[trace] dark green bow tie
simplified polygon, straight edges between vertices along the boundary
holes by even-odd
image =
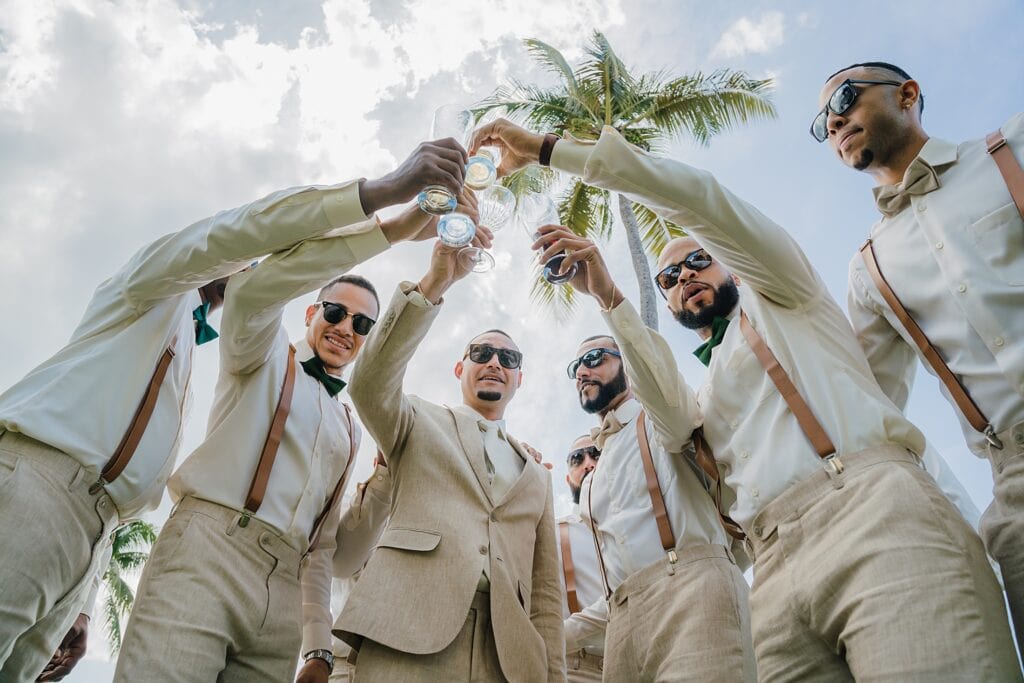
[[[325,369],[322,361],[318,356],[314,355],[309,359],[300,363],[307,374],[319,381],[332,398],[342,391],[346,385],[345,381],[335,376],[328,374]]]
[[[731,321],[727,318],[717,317],[712,320],[712,334],[710,338],[693,351],[694,355],[706,366],[709,366],[711,359],[713,349],[718,346],[721,342]]]
[[[208,324],[207,319],[210,307],[210,302],[204,302],[193,311],[193,317],[195,325],[196,344],[200,345],[218,338],[218,334],[214,328]]]

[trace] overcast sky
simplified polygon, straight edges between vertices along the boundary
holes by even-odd
[[[605,32],[618,54],[631,68],[675,74],[728,67],[775,78],[778,119],[727,132],[704,149],[680,139],[670,154],[709,171],[795,235],[844,306],[847,263],[876,219],[868,176],[849,170],[806,134],[824,78],[837,69],[855,61],[882,60],[899,63],[920,82],[928,103],[923,122],[931,135],[956,141],[982,137],[1023,107],[1024,61],[1019,32],[1024,19],[1021,0],[862,2],[833,6],[809,1],[702,3],[656,0],[474,2],[417,0],[61,2],[0,0],[0,353],[0,391],[64,344],[95,287],[146,242],[218,211],[293,185],[379,176],[391,170],[428,134],[432,110],[445,103],[474,103],[510,77],[545,82],[551,78],[531,64],[520,41],[534,36],[552,44],[574,61],[594,28]],[[593,418],[582,413],[563,370],[580,340],[604,328],[589,299],[570,323],[557,325],[528,302],[529,260],[526,237],[514,226],[497,235],[494,271],[469,277],[447,296],[444,312],[409,368],[407,390],[439,402],[459,401],[451,369],[467,339],[487,327],[505,328],[525,352],[525,382],[506,415],[511,432],[541,449],[554,463],[559,509],[567,509],[563,456],[572,438],[592,426]],[[908,412],[951,464],[981,509],[991,500],[989,468],[966,451],[956,420],[930,377],[921,369]],[[419,278],[427,265],[428,245],[401,245],[359,268],[388,300],[398,281]],[[203,435],[216,373],[216,349],[210,344],[196,351],[194,408],[186,431],[184,457]],[[662,312],[661,324],[693,386],[702,382],[706,370],[690,355],[698,340]],[[71,681],[107,681],[113,669],[99,638]],[[637,291],[621,234],[605,248],[614,273],[630,297]],[[302,336],[302,311],[311,296],[289,305],[285,321],[294,338]],[[373,445],[365,443],[356,473],[364,473]],[[168,511],[167,500],[152,520],[161,524]]]

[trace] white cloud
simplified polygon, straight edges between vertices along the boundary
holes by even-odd
[[[784,41],[785,18],[781,12],[771,11],[764,14],[756,21],[746,17],[740,18],[726,30],[712,50],[711,57],[716,58],[735,58],[751,53],[765,53],[782,45]]]

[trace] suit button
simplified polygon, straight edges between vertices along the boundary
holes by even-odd
[[[479,548],[479,552],[482,556],[487,554],[487,546],[482,544]]]
[[[496,513],[492,512],[490,514],[490,519],[492,522],[496,522],[497,521],[497,517]]]

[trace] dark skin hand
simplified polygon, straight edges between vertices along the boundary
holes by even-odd
[[[440,140],[423,142],[413,152],[397,169],[379,179],[367,180],[360,184],[359,195],[364,212],[369,216],[384,207],[404,203],[414,198],[427,185],[441,185],[457,196],[462,192],[465,169],[468,157],[465,149],[453,137]]]
[[[330,670],[327,664],[324,660],[317,658],[312,658],[300,668],[296,678],[296,683],[327,683],[330,675]]]
[[[64,679],[84,656],[86,652],[89,618],[84,614],[79,614],[72,626],[62,641],[58,649],[37,679],[37,681],[59,681]]]

